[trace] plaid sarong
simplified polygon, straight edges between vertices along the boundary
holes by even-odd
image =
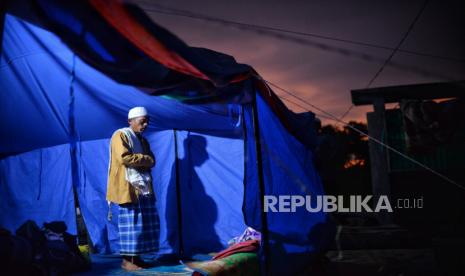
[[[125,204],[119,205],[118,225],[120,242],[120,254],[125,255],[134,256],[155,251],[158,249],[159,229],[159,220],[157,211],[155,205],[155,201],[153,196],[147,197],[140,196],[138,203],[130,204]]]

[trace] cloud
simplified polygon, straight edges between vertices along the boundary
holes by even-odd
[[[205,47],[234,56],[238,62],[250,64],[266,79],[287,89],[315,105],[339,117],[351,105],[350,90],[364,88],[379,69],[382,63],[389,55],[390,51],[306,37],[317,42],[377,57],[382,61],[372,62],[352,56],[286,41],[210,22],[162,14],[150,13],[154,21],[164,26],[192,46]],[[313,33],[394,47],[400,40],[421,5],[412,1],[358,1],[354,2],[338,1],[238,1],[231,2],[215,1],[177,1],[158,2],[169,7],[186,10],[223,19]],[[431,2],[403,45],[402,49],[442,55],[449,55],[465,59],[465,30],[459,26],[465,25],[465,18],[460,15],[461,1]],[[395,63],[417,68],[432,73],[425,75],[413,70],[386,67],[372,86],[384,86],[439,81],[462,78],[465,74],[465,64],[401,53],[397,53],[392,60]],[[364,121],[366,112],[372,107],[355,107],[345,119]],[[300,113],[302,108],[284,101],[289,108]],[[274,89],[277,94],[283,96],[286,94]]]

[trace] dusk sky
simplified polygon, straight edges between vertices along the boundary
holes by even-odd
[[[313,104],[337,116],[341,116],[351,105],[350,90],[366,87],[393,50],[388,50],[305,36],[289,34],[283,34],[311,42],[305,44],[241,29],[223,24],[189,17],[158,13],[163,7],[177,10],[181,10],[225,20],[302,32],[341,39],[361,42],[395,48],[407,31],[424,4],[424,0],[406,1],[199,1],[175,0],[163,1],[135,0],[155,21],[175,34],[191,46],[207,48],[234,56],[238,62],[251,65],[266,79],[297,94]],[[429,0],[413,28],[399,49],[437,56],[447,57],[447,59],[420,56],[398,51],[391,60],[394,64],[418,69],[408,70],[388,65],[369,87],[373,87],[465,79],[465,1],[451,1]],[[349,55],[312,46],[315,42],[335,48],[345,49],[352,53],[366,54],[374,57],[372,61],[363,60],[355,54]],[[371,108],[367,107],[356,107],[345,117],[345,121],[354,120],[365,121],[365,113]],[[295,112],[303,112],[302,108],[288,102],[283,102]],[[298,101],[281,91],[273,89],[280,97]],[[331,122],[322,118],[323,123]]]

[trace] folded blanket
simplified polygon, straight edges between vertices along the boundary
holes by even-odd
[[[259,241],[257,240],[250,240],[242,242],[233,245],[215,255],[212,260],[218,260],[237,253],[250,252],[255,252],[258,250],[259,246]]]
[[[185,265],[194,271],[192,275],[200,276],[201,275],[211,275],[220,276],[224,275],[233,276],[235,275],[240,276],[254,276],[260,274],[259,267],[259,263],[258,258],[256,253],[246,252],[248,253],[238,253],[225,257],[221,259],[202,262],[193,262],[185,263]]]

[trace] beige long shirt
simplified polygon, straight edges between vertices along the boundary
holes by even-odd
[[[132,153],[129,146],[128,138],[122,131],[118,131],[111,137],[111,158],[107,186],[107,191],[106,200],[117,204],[134,203],[138,201],[138,194],[135,188],[126,181],[125,172],[125,166],[133,167],[143,170],[150,170],[155,164],[155,158],[150,149],[150,146],[146,139],[142,137],[141,142],[144,153]],[[149,186],[151,194],[153,192],[152,182]]]

